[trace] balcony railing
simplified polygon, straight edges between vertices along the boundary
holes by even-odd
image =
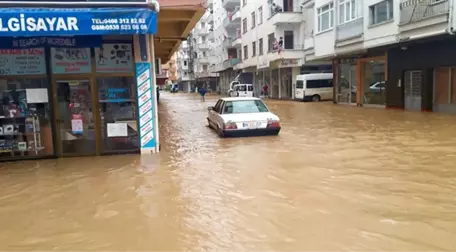
[[[273,5],[269,5],[269,19],[276,15],[276,14],[283,13],[297,13],[302,14],[302,10],[301,7],[297,7],[289,8],[288,7],[284,8],[280,7],[277,5],[274,7]]]
[[[223,8],[228,9],[232,9],[236,7],[240,7],[241,3],[241,0],[222,0],[222,2]]]
[[[241,59],[237,58],[234,58],[226,60],[223,62],[223,67],[226,68],[230,68],[240,63],[241,63]]]
[[[336,39],[337,41],[341,41],[349,39],[358,37],[363,34],[363,17],[341,24],[340,23],[337,27]]]
[[[237,8],[233,11],[228,13],[228,16],[223,20],[223,24],[225,28],[231,28],[240,26],[241,16],[239,9],[240,8]]]
[[[403,25],[411,23],[416,22],[440,15],[449,13],[449,0],[408,0],[400,3],[400,25]]]
[[[290,44],[292,45],[286,44],[284,43],[282,47],[282,48],[271,46],[268,49],[268,53],[279,53],[285,51],[291,51],[304,50],[304,48],[305,48],[303,44]]]
[[[232,46],[232,42],[233,44],[234,39],[230,38],[226,38],[223,42],[223,44],[222,42],[224,48],[231,48]]]

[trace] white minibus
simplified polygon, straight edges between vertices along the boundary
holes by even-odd
[[[295,100],[308,101],[333,100],[333,73],[317,73],[315,74],[309,74],[297,75],[296,79],[295,92]]]

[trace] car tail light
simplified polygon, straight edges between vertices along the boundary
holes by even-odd
[[[237,126],[235,122],[228,122],[224,124],[224,129],[237,129]]]
[[[267,127],[268,128],[279,128],[280,126],[280,122],[277,120],[268,120]]]

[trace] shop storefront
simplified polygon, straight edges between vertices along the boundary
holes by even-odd
[[[397,108],[413,111],[430,111],[453,114],[456,114],[456,52],[453,50],[456,40],[453,36],[439,36],[417,41],[411,41],[390,49],[388,52],[388,61],[390,72],[388,76],[388,88],[387,101],[388,107]]]
[[[334,86],[335,102],[342,104],[350,104],[364,106],[385,107],[386,103],[386,91],[387,69],[387,64],[386,55],[381,56],[365,57],[356,57],[337,59],[334,62],[334,74],[335,84]]]
[[[47,8],[3,8],[0,20],[0,92],[2,96],[0,111],[0,161],[19,159],[70,156],[97,155],[146,151],[155,151],[157,142],[154,82],[152,67],[153,57],[152,36],[156,30],[156,13],[148,8],[109,8],[69,8],[65,9]]]

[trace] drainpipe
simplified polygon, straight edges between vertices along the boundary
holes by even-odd
[[[449,0],[449,11],[448,24],[447,33],[450,35],[455,35],[455,33],[453,31],[453,26],[452,28],[453,22],[453,14],[454,4],[454,0]]]

